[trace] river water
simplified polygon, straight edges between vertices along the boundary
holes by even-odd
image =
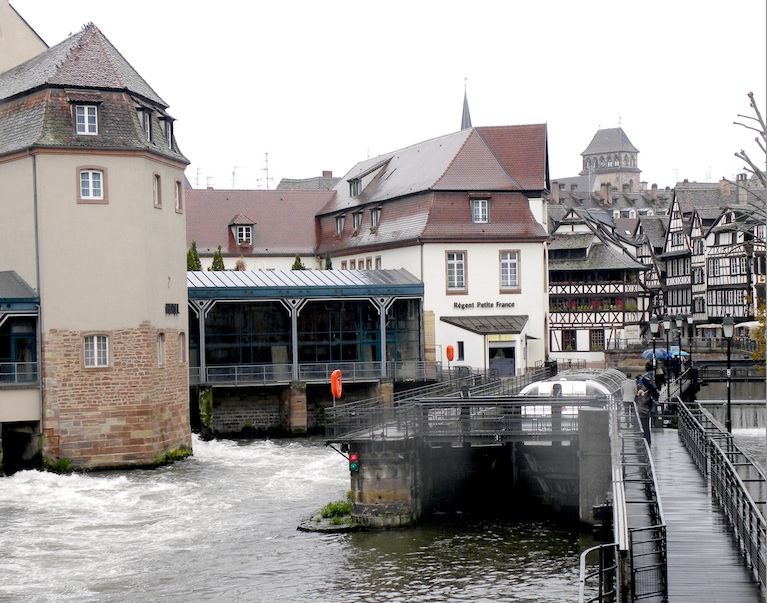
[[[332,535],[297,532],[297,524],[326,503],[343,498],[350,485],[346,460],[318,439],[241,441],[194,441],[194,456],[174,465],[154,470],[64,475],[27,471],[0,479],[0,602],[69,602],[202,601],[355,603],[360,602],[569,602],[576,599],[579,551],[592,544],[588,538],[550,521],[527,519],[508,521],[443,516],[412,529]]]

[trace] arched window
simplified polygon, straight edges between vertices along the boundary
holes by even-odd
[[[599,161],[600,167],[605,167],[606,163],[605,158],[602,156]]]
[[[614,160],[614,165],[615,167],[619,167],[620,165],[620,159],[618,155],[615,155]]]

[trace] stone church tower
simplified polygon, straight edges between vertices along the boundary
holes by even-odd
[[[591,184],[598,180],[601,184],[610,183],[613,189],[622,192],[636,192],[640,190],[640,179],[641,171],[638,167],[637,156],[639,152],[629,140],[622,128],[599,129],[583,154],[583,168],[579,176],[589,176]]]

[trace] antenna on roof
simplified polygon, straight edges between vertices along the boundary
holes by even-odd
[[[265,153],[265,167],[261,169],[263,170],[261,171],[265,171],[266,190],[269,190],[269,182],[271,179],[269,176],[269,164],[268,153],[269,152]]]
[[[239,167],[239,170],[245,166],[241,166],[235,165],[234,167],[233,165],[232,176],[232,189],[235,189],[236,171]]]
[[[196,171],[195,188],[199,188],[199,184],[201,173],[203,169],[204,168],[198,167],[197,167]]]
[[[213,189],[213,185],[214,177],[212,176],[207,176],[206,179],[206,185],[208,189]]]

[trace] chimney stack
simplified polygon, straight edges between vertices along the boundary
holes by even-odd
[[[551,189],[551,198],[552,202],[556,203],[560,203],[560,190],[561,190],[559,182],[553,182]]]
[[[323,178],[332,178],[332,171],[328,170],[323,170],[322,175]]]
[[[729,197],[731,193],[730,182],[724,177],[719,181],[720,195],[725,197]]]
[[[736,176],[737,188],[737,195],[738,203],[746,204],[748,197],[748,179],[747,174],[741,173]]]
[[[652,201],[656,201],[658,197],[658,187],[657,183],[653,183],[651,187],[650,196],[650,197]]]

